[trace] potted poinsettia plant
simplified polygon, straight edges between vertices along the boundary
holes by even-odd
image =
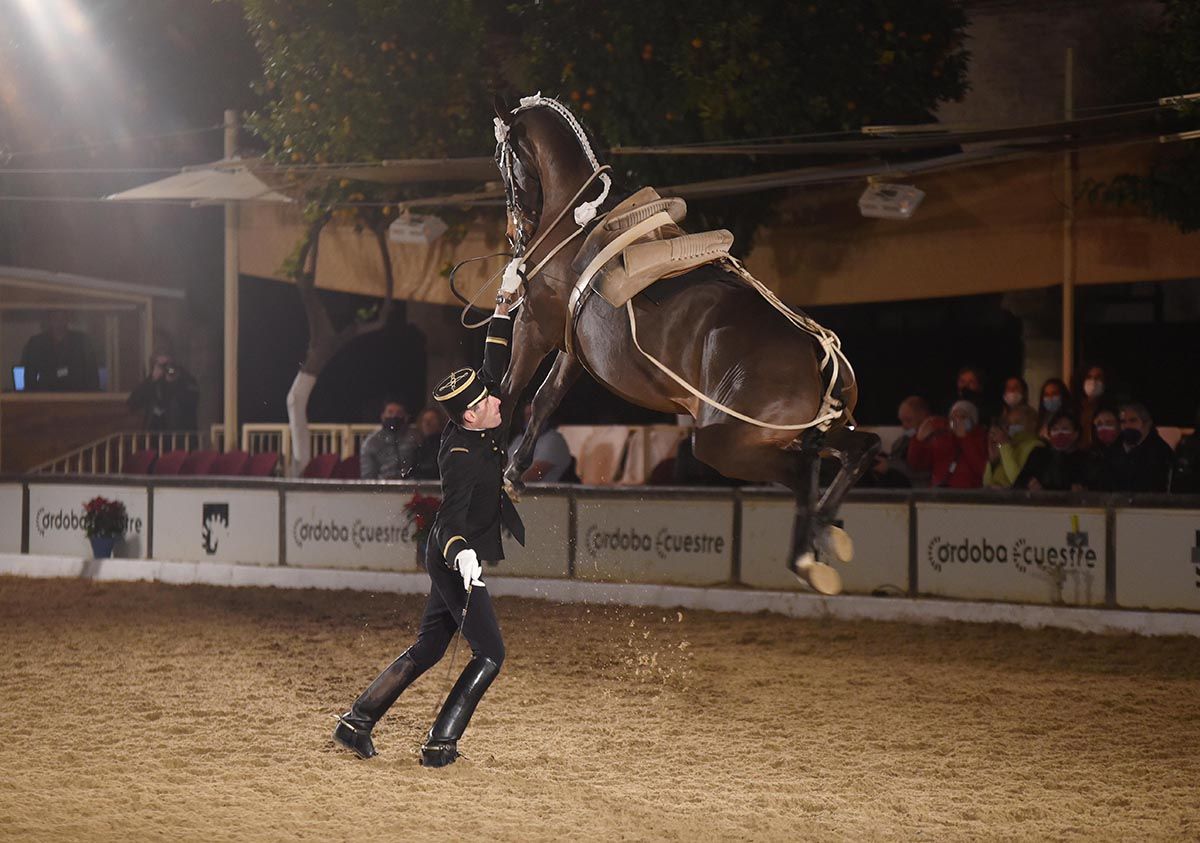
[[[112,556],[115,543],[124,536],[128,521],[126,508],[123,502],[98,496],[86,502],[83,523],[85,533],[91,542],[94,558],[108,558]]]
[[[417,561],[419,567],[424,567],[425,552],[435,517],[442,501],[436,496],[421,495],[418,491],[404,506],[409,534],[417,546]]]

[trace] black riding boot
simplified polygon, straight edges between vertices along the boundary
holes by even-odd
[[[384,670],[356,700],[349,711],[339,717],[339,722],[333,734],[334,741],[351,750],[365,760],[377,755],[371,736],[371,729],[397,699],[401,693],[418,675],[417,665],[406,651]]]
[[[421,765],[429,767],[442,767],[452,763],[459,757],[457,742],[462,736],[479,701],[499,672],[499,665],[488,657],[476,657],[469,662],[452,689],[427,737],[421,751]]]

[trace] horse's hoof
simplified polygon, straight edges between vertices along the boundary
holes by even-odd
[[[814,543],[820,557],[842,563],[847,563],[853,560],[854,548],[853,540],[845,530],[837,526],[829,525],[819,530]]]
[[[822,563],[816,562],[813,553],[806,553],[797,559],[793,567],[793,572],[818,593],[830,596],[840,594],[842,590],[842,582],[840,574],[832,566]]]

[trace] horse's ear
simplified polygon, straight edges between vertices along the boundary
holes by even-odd
[[[495,92],[493,98],[493,105],[496,116],[507,124],[511,124],[512,116],[511,109],[508,108],[507,103],[504,97],[500,92]]]

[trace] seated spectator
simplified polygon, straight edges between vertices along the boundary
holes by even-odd
[[[1173,463],[1173,453],[1170,447],[1158,434],[1149,411],[1143,404],[1132,402],[1121,405],[1118,418],[1121,430],[1120,440],[1107,451],[1107,462],[1114,491],[1131,492],[1167,492]]]
[[[99,389],[99,374],[90,340],[81,332],[70,329],[68,313],[63,310],[52,310],[47,313],[44,330],[29,339],[22,352],[21,363],[25,370],[25,389],[31,391],[93,391]]]
[[[965,400],[972,402],[979,411],[980,419],[987,422],[999,415],[1000,410],[987,400],[984,393],[984,377],[981,369],[972,365],[965,365],[959,369],[956,384],[956,401]]]
[[[130,393],[127,403],[130,409],[143,412],[143,428],[148,431],[191,431],[197,429],[197,409],[199,393],[195,379],[169,354],[157,354],[151,362],[151,371],[148,377]]]
[[[1005,380],[1005,390],[1003,394],[1004,409],[1002,413],[1003,417],[1003,425],[1006,429],[1010,424],[1009,415],[1023,408],[1032,409],[1028,403],[1029,395],[1028,385],[1024,378],[1017,376],[1012,376]]]
[[[1197,409],[1195,428],[1192,434],[1182,439],[1175,450],[1175,464],[1172,476],[1170,491],[1182,494],[1200,494],[1200,408]]]
[[[360,475],[362,479],[379,479],[390,480],[406,478],[412,469],[418,445],[417,434],[408,427],[408,411],[399,400],[386,399],[381,414],[381,429],[371,434],[363,443],[360,458]]]
[[[557,429],[556,421],[552,416],[546,423],[535,443],[530,467],[523,472],[521,477],[524,482],[579,482],[573,468],[574,461],[565,439]],[[523,409],[523,429],[511,442],[508,449],[508,456],[511,461],[524,440],[526,430],[532,416],[532,403],[525,405]]]
[[[931,484],[936,487],[946,487],[958,489],[978,488],[982,485],[984,472],[988,461],[987,430],[979,424],[979,410],[971,401],[961,400],[952,405],[948,420],[949,434],[934,437],[932,446],[933,454]]]
[[[418,444],[414,459],[413,468],[408,477],[415,480],[422,479],[438,479],[440,475],[438,461],[442,433],[445,427],[446,420],[441,411],[435,408],[425,408],[418,417],[416,424],[416,432],[418,439]]]
[[[1089,470],[1087,453],[1081,448],[1081,436],[1078,422],[1068,411],[1060,410],[1049,421],[1049,446],[1032,451],[1013,487],[1030,490],[1077,491],[1088,488],[1088,476]]]
[[[915,470],[908,463],[908,452],[919,428],[930,415],[929,403],[922,397],[914,395],[903,399],[897,411],[897,417],[902,428],[902,434],[893,444],[889,453],[876,455],[874,466],[864,474],[859,485],[867,487],[892,488],[928,487],[930,474],[927,469]]]
[[[990,430],[988,438],[989,450],[989,461],[984,473],[983,486],[989,488],[1012,488],[1033,452],[1044,447],[1045,443],[1036,435],[1037,413],[1027,405],[1018,407],[1007,414],[1009,422],[1006,428],[995,424]]]
[[[1092,424],[1092,444],[1085,451],[1087,470],[1085,486],[1090,490],[1111,491],[1113,486],[1109,470],[1108,451],[1118,443],[1120,429],[1115,406],[1102,401],[1096,408]]]
[[[928,414],[928,404],[922,399],[918,399],[921,403],[915,406],[925,409],[925,415],[918,420],[920,413],[910,416],[908,422],[901,420],[906,432],[911,429],[915,431],[908,439],[906,450],[906,460],[914,486],[927,487],[932,484],[935,441],[942,436],[950,436],[947,421],[944,417]]]
[[[1081,384],[1081,393],[1078,400],[1079,408],[1079,422],[1082,447],[1086,449],[1092,445],[1093,423],[1097,411],[1104,399],[1106,388],[1106,373],[1102,367],[1094,365],[1086,368]]]
[[[1071,408],[1071,396],[1068,388],[1064,381],[1058,378],[1049,378],[1043,383],[1039,395],[1039,405],[1038,434],[1044,438],[1048,438],[1048,430],[1047,425],[1050,418],[1061,410]]]

